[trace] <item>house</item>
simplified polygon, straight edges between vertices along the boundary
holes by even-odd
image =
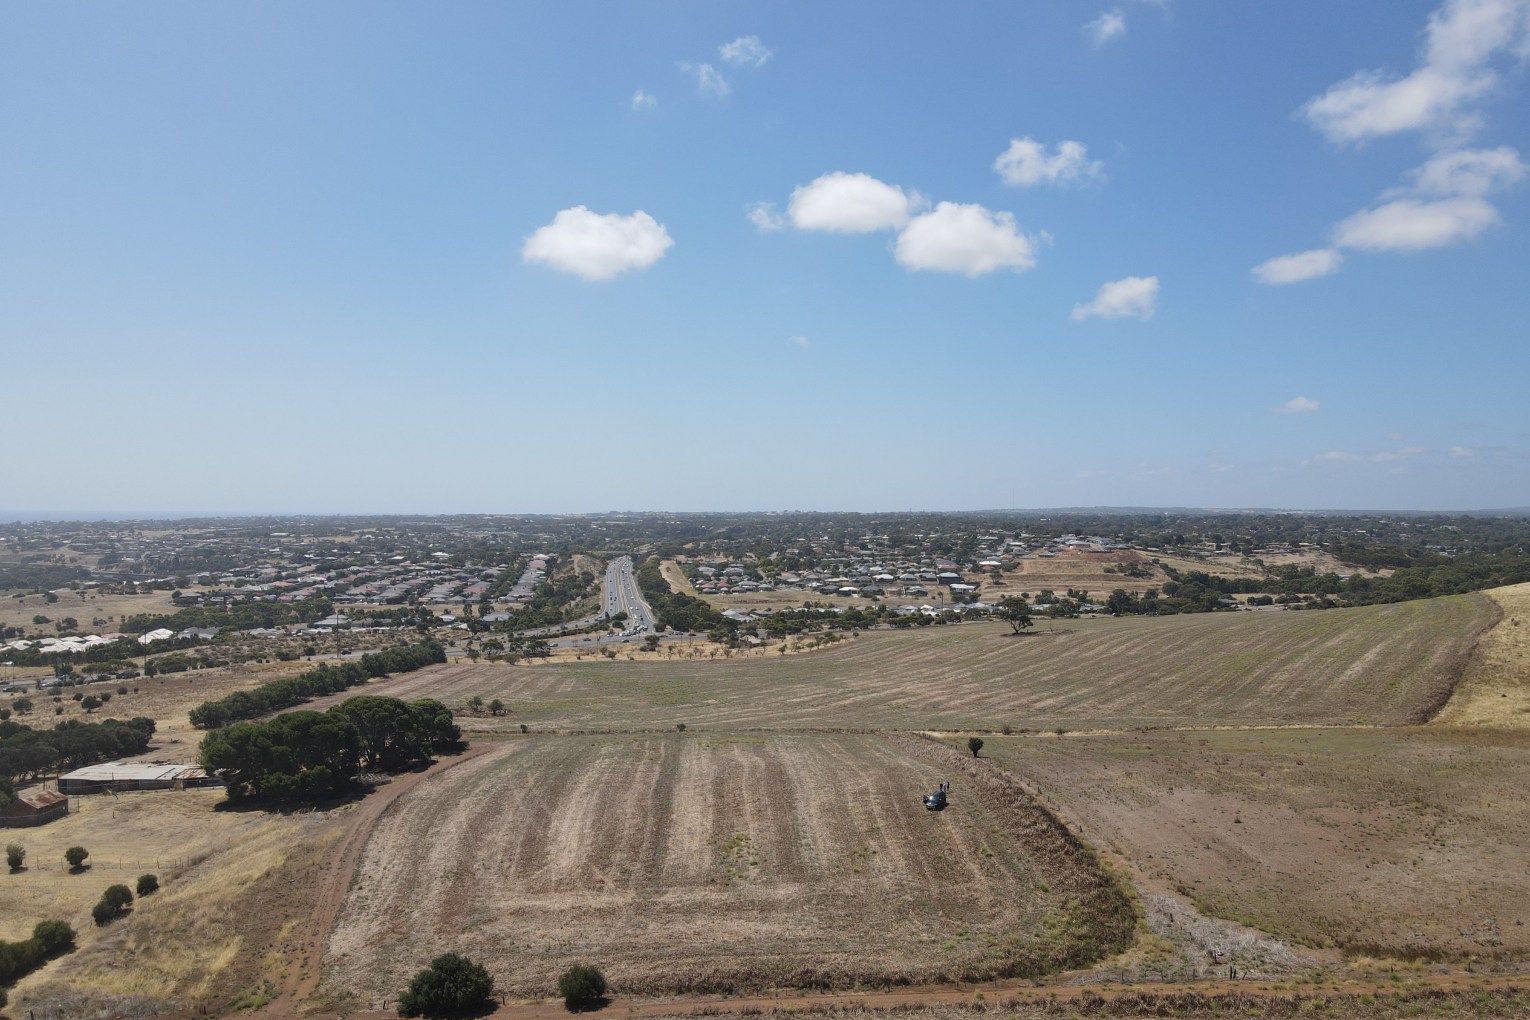
[[[31,793],[20,794],[0,811],[0,827],[31,827],[45,824],[68,814],[68,797],[61,793],[43,790]]]

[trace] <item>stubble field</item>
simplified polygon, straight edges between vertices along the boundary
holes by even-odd
[[[989,738],[985,751],[1005,770],[1039,787],[1098,844],[1133,862],[1148,883],[1186,896],[1205,914],[1232,919],[1308,946],[1341,948],[1349,954],[1421,959],[1522,958],[1530,953],[1530,887],[1525,880],[1525,846],[1530,844],[1530,734],[1431,728],[1238,730]]]
[[[472,696],[504,701],[507,715],[463,720],[473,730],[510,732],[524,724],[534,729],[670,728],[679,722],[711,728],[846,728],[1000,730],[1005,724],[1018,729],[1271,725],[1396,725],[1422,721],[1444,702],[1480,635],[1499,615],[1493,602],[1476,595],[1344,610],[1039,622],[1036,632],[1013,638],[1001,624],[966,624],[908,632],[870,631],[815,653],[726,659],[646,656],[632,662],[566,662],[525,666],[455,663],[376,683],[367,692],[440,699],[458,709]]]
[[[421,785],[375,829],[329,949],[326,990],[333,997],[379,998],[397,992],[422,959],[452,947],[480,960],[511,995],[547,995],[555,975],[573,962],[598,960],[615,986],[628,994],[750,990],[781,986],[838,986],[1036,973],[1092,959],[1129,936],[1131,909],[1088,854],[1020,792],[992,774],[967,778],[960,755],[916,736],[670,735],[521,738]],[[952,806],[939,813],[925,811],[919,797],[947,778],[953,782]]]

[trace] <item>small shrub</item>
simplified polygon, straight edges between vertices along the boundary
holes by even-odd
[[[25,848],[18,844],[9,844],[6,848],[6,859],[9,869],[13,872],[21,870],[24,865],[26,854]]]
[[[121,883],[108,886],[99,902],[92,908],[92,915],[97,925],[106,925],[122,914],[133,901],[133,894],[126,885]]]
[[[969,738],[967,742],[967,746],[974,758],[977,758],[980,751],[984,745],[984,741],[980,738],[975,736]]]
[[[145,874],[138,877],[136,884],[136,892],[139,897],[150,895],[157,891],[159,887],[159,882],[157,876],[153,874]]]
[[[607,992],[607,983],[601,970],[597,966],[583,965],[574,965],[559,976],[558,986],[560,995],[564,997],[566,1009],[576,1011],[595,1003]]]
[[[84,847],[76,845],[68,848],[64,853],[64,858],[72,870],[78,871],[83,869],[85,860],[89,857],[89,852]]]
[[[485,1003],[493,993],[493,981],[484,967],[453,951],[434,958],[429,967],[418,972],[400,998],[399,1011],[401,1015],[435,1017],[466,1011]]]

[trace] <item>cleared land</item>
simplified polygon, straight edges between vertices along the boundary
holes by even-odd
[[[474,730],[668,728],[679,722],[712,728],[876,727],[889,729],[1118,728],[1187,726],[1403,724],[1422,721],[1442,704],[1463,668],[1477,637],[1497,616],[1497,607],[1482,595],[1451,598],[1345,610],[1062,621],[1017,638],[1000,624],[967,624],[908,632],[868,632],[812,654],[721,659],[662,658],[616,662],[565,662],[528,666],[451,664],[370,685],[367,692],[440,699],[458,709],[473,695],[504,701],[508,715],[463,719]]]
[[[1347,953],[1431,960],[1530,956],[1530,885],[1526,884],[1524,847],[1530,843],[1530,735],[1429,727],[1391,730],[1258,730],[988,738],[984,753],[1018,777],[1037,786],[1070,817],[1079,820],[1092,841],[1132,861],[1150,884],[1177,891],[1207,914],[1232,919],[1310,946],[1343,948]]]
[[[42,615],[54,621],[69,617],[76,619],[84,632],[115,632],[125,618],[140,614],[172,614],[177,611],[168,592],[128,595],[100,594],[92,589],[81,592],[60,592],[56,602],[48,604],[44,595],[36,594],[0,598],[0,626],[24,626],[29,635],[53,636],[57,631],[52,624],[38,625],[33,623],[33,616]],[[188,591],[205,590],[189,586]]]
[[[615,986],[630,994],[918,981],[1040,972],[1093,958],[1132,929],[1131,909],[1089,856],[1022,793],[993,772],[965,777],[962,757],[929,740],[866,735],[712,736],[672,735],[521,738],[424,783],[381,820],[368,846],[326,961],[328,994],[365,1000],[396,994],[421,960],[452,947],[481,960],[511,994],[549,995],[554,976],[572,962],[598,959]],[[918,798],[945,778],[954,781],[952,807],[927,813]]]

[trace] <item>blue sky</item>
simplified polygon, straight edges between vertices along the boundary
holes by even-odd
[[[1462,509],[1530,505],[1530,173],[1530,0],[1115,1],[1028,3],[0,4],[0,355],[7,416],[0,507],[12,511],[552,512],[615,509],[945,509],[1114,504],[1373,509]]]

